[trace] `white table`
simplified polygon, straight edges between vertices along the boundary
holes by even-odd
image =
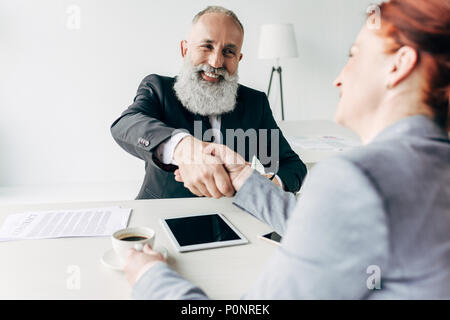
[[[265,263],[278,247],[259,239],[256,236],[271,231],[270,227],[232,205],[231,199],[196,199],[145,200],[135,201],[70,203],[57,204],[17,205],[0,207],[0,226],[8,214],[32,211],[59,209],[74,209],[104,207],[115,205],[133,209],[129,226],[149,226],[157,230],[156,243],[165,246],[169,252],[169,264],[183,276],[202,288],[214,299],[238,299],[255,280]],[[102,264],[100,259],[103,253],[110,248],[110,240],[107,236],[93,238],[69,238],[0,242],[0,299],[130,299],[131,288],[121,272],[109,269]],[[221,212],[248,238],[250,244],[185,253],[177,253],[159,222],[159,218],[188,214],[208,213],[206,212]]]

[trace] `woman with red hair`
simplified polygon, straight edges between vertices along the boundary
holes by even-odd
[[[356,131],[364,142],[368,142],[385,127],[407,116],[420,114],[434,120],[436,124],[443,128],[449,128],[450,62],[450,1],[446,0],[395,0],[381,4],[379,12],[382,17],[369,17],[368,23],[361,31],[355,43],[350,50],[349,61],[334,84],[341,89],[341,98],[336,116],[338,122]],[[371,25],[372,18],[381,19],[381,28],[377,30],[375,25]]]
[[[392,0],[380,5],[381,25],[365,24],[350,51],[349,61],[335,81],[335,86],[340,89],[340,100],[336,116],[338,122],[359,134],[365,146],[324,161],[314,167],[307,178],[298,201],[292,194],[285,193],[250,168],[240,156],[220,145],[211,145],[206,151],[222,159],[237,192],[234,199],[234,204],[271,225],[283,238],[281,245],[253,286],[244,297],[252,299],[450,299],[450,143],[447,131],[449,124],[450,0]],[[134,298],[205,299],[205,293],[179,276],[164,263],[160,255],[146,247],[142,253],[131,250],[125,270],[128,279],[133,285]]]

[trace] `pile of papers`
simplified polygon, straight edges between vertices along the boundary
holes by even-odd
[[[341,137],[331,136],[308,137],[304,136],[292,136],[286,138],[291,145],[299,147],[306,150],[327,151],[342,151],[350,149],[360,145],[359,141],[342,138]]]
[[[7,241],[27,239],[34,239],[75,237],[109,236],[116,231],[126,227],[131,213],[131,209],[124,209],[120,207],[109,207],[105,208],[96,208],[77,210],[62,210],[20,213],[8,215],[0,230],[0,241]]]

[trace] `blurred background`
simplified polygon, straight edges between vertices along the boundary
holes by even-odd
[[[292,23],[295,30],[299,56],[282,60],[285,120],[333,120],[339,92],[331,84],[347,61],[349,49],[364,22],[366,11],[371,1],[361,0],[235,0],[219,1],[193,0],[189,1],[173,0],[0,0],[0,204],[19,202],[46,202],[88,200],[134,199],[144,175],[144,162],[124,152],[113,140],[109,130],[111,124],[132,102],[140,81],[147,75],[153,73],[175,77],[181,65],[180,41],[186,38],[194,15],[209,5],[221,5],[234,11],[244,25],[245,35],[242,60],[239,67],[240,83],[266,93],[273,61],[257,59],[260,25],[271,23]],[[276,119],[280,119],[277,86],[273,85],[270,102]]]

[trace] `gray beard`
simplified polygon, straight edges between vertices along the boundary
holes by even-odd
[[[204,71],[211,72],[213,68],[204,65],[194,66],[192,65],[188,56],[186,56],[180,74],[177,78],[174,87],[175,92],[178,98],[186,109],[193,113],[203,116],[216,116],[233,111],[236,105],[236,101],[238,86],[238,76],[237,71],[233,76],[229,76],[228,71],[221,69],[215,71],[222,76],[220,81],[216,83],[210,83],[201,78],[200,71]]]

